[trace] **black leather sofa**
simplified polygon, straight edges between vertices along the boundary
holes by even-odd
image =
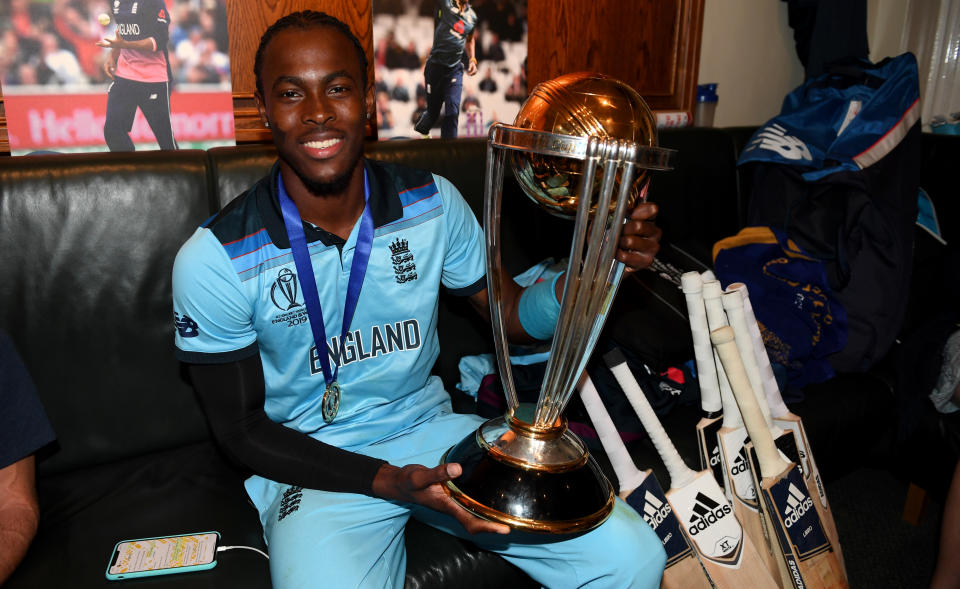
[[[103,575],[112,548],[117,540],[211,530],[220,531],[223,544],[264,548],[259,521],[242,488],[243,470],[228,462],[214,446],[194,394],[174,356],[170,272],[177,249],[196,227],[265,171],[274,158],[273,147],[256,145],[195,151],[0,157],[0,326],[11,334],[33,377],[59,440],[40,454],[38,484],[42,514],[41,528],[24,562],[6,585],[11,588],[111,586]],[[677,169],[655,177],[651,197],[660,204],[666,247],[676,244],[706,265],[713,242],[737,231],[746,215],[735,162],[750,129],[686,129],[661,133],[661,144],[679,150]],[[413,522],[407,531],[407,587],[527,587],[533,583],[505,560]],[[479,214],[482,204],[485,145],[481,139],[448,141],[389,141],[368,145],[368,156],[428,168],[451,179]],[[570,224],[537,211],[508,180],[504,238],[508,268],[516,272],[548,256],[565,256]],[[455,392],[460,356],[493,350],[488,328],[462,300],[443,295],[440,313],[441,356],[436,366],[459,410],[473,410],[472,399]],[[218,566],[209,571],[125,582],[130,584],[181,587],[270,587],[267,560],[248,550],[220,552]],[[643,282],[651,273],[639,273],[623,285],[608,330],[613,338],[652,316],[676,349],[686,345],[687,332],[681,318],[658,313],[659,298]],[[925,176],[936,181],[942,220],[951,215],[949,166],[960,152],[960,143],[953,137],[925,136]],[[840,415],[813,402],[796,409],[814,423],[813,445],[838,448],[855,434],[846,426],[863,412]],[[689,427],[697,417],[696,407],[685,407],[668,417],[668,429]],[[888,381],[858,377],[857,383],[870,382],[862,394],[893,394]],[[647,446],[631,446],[639,464],[660,465]],[[694,462],[693,435],[677,438],[681,450]],[[845,452],[837,451],[839,469]]]

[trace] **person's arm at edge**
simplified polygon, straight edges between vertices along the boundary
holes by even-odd
[[[960,461],[956,466],[943,511],[939,549],[935,570],[930,585],[930,589],[955,589],[960,587],[960,559],[957,558],[960,553]]]
[[[0,585],[4,584],[24,557],[37,531],[40,513],[35,485],[35,459],[32,454],[12,464],[0,469]]]

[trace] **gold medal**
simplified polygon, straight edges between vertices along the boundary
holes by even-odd
[[[322,417],[326,423],[331,423],[335,418],[338,412],[341,395],[341,390],[337,381],[333,381],[327,385],[322,400]]]

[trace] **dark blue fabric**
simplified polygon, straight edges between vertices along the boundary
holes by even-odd
[[[737,281],[747,285],[755,315],[762,329],[766,346],[772,362],[785,365],[790,386],[798,388],[810,383],[821,382],[833,376],[834,371],[826,357],[844,348],[847,342],[847,313],[829,288],[823,262],[803,256],[794,245],[788,246],[785,233],[773,228],[777,243],[752,243],[719,250],[715,262],[715,272],[724,287]]]
[[[919,99],[919,91],[916,59],[912,54],[906,53],[873,65],[866,61],[858,62],[858,67],[843,68],[842,73],[825,74],[806,82],[786,96],[780,113],[755,132],[737,163],[764,162],[809,168],[803,175],[809,182],[841,170],[860,171],[860,167],[853,158],[865,151],[886,135],[904,116]],[[860,110],[853,119],[847,120],[852,101],[860,101]]]
[[[0,330],[0,468],[5,467],[35,452],[55,439],[55,434],[36,392],[35,386],[9,336]]]
[[[427,109],[422,115],[415,127],[416,131],[422,134],[427,134],[439,115],[443,106],[443,117],[441,123],[441,137],[445,139],[450,138],[456,138],[458,134],[458,120],[462,90],[463,64],[459,63],[452,67],[447,67],[428,61],[424,69],[424,76],[427,87]]]

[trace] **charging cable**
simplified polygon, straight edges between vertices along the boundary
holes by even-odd
[[[257,548],[249,546],[239,545],[234,546],[221,546],[217,548],[217,553],[221,552],[234,549],[243,549],[253,551],[258,553],[265,558],[269,560],[269,555],[263,551]]]

